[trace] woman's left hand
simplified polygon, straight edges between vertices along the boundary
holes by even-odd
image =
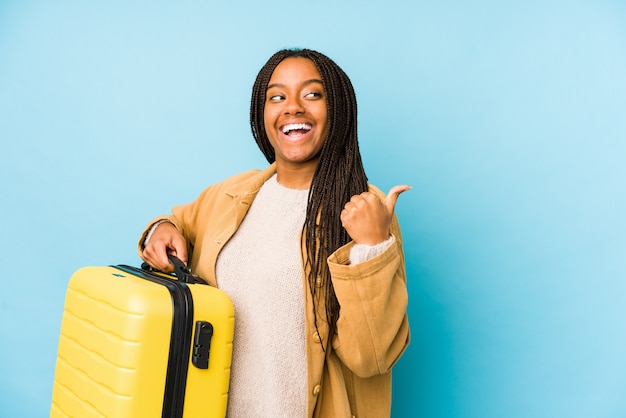
[[[386,198],[382,200],[376,195],[370,192],[366,192],[353,196],[349,202],[347,202],[341,213],[340,218],[343,226],[356,244],[376,245],[388,239],[390,235],[390,227],[394,212],[396,202],[399,195],[405,191],[411,188],[406,185],[399,185],[391,188]]]

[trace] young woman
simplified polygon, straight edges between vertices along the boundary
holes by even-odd
[[[409,344],[406,278],[400,230],[394,211],[396,199],[409,186],[395,186],[386,197],[367,182],[357,143],[357,106],[352,84],[344,72],[330,59],[317,51],[305,50],[280,50],[262,67],[253,86],[250,115],[253,136],[270,164],[264,171],[255,170],[236,175],[205,189],[193,203],[174,207],[172,214],[158,217],[149,224],[139,242],[140,257],[157,269],[169,270],[167,252],[188,263],[196,274],[225,291],[234,302],[236,319],[228,413],[230,418],[277,417],[386,417],[391,413],[391,369]]]

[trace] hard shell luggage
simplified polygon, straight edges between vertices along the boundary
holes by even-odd
[[[159,417],[176,418],[225,417],[226,413],[234,327],[234,308],[228,296],[217,288],[201,283],[179,260],[171,258],[175,265],[175,276],[123,265],[80,268],[70,279],[65,299],[52,396],[51,417],[103,417],[120,418]]]

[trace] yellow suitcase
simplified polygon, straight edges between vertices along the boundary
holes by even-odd
[[[81,417],[136,418],[140,417],[223,418],[226,414],[234,325],[234,308],[228,296],[220,290],[200,282],[178,261],[175,276],[122,265],[80,268],[70,279],[65,300],[52,394],[51,417]]]

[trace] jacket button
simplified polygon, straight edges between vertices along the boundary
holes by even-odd
[[[215,244],[220,245],[221,244],[221,240],[217,240],[216,239]]]
[[[321,387],[320,385],[316,385],[314,389],[313,390],[313,395],[317,396],[320,392],[321,391]]]
[[[313,335],[313,340],[318,343],[321,343],[322,339],[321,335],[316,330]]]
[[[322,279],[321,277],[317,277],[315,283],[316,283],[316,287],[322,287]]]

